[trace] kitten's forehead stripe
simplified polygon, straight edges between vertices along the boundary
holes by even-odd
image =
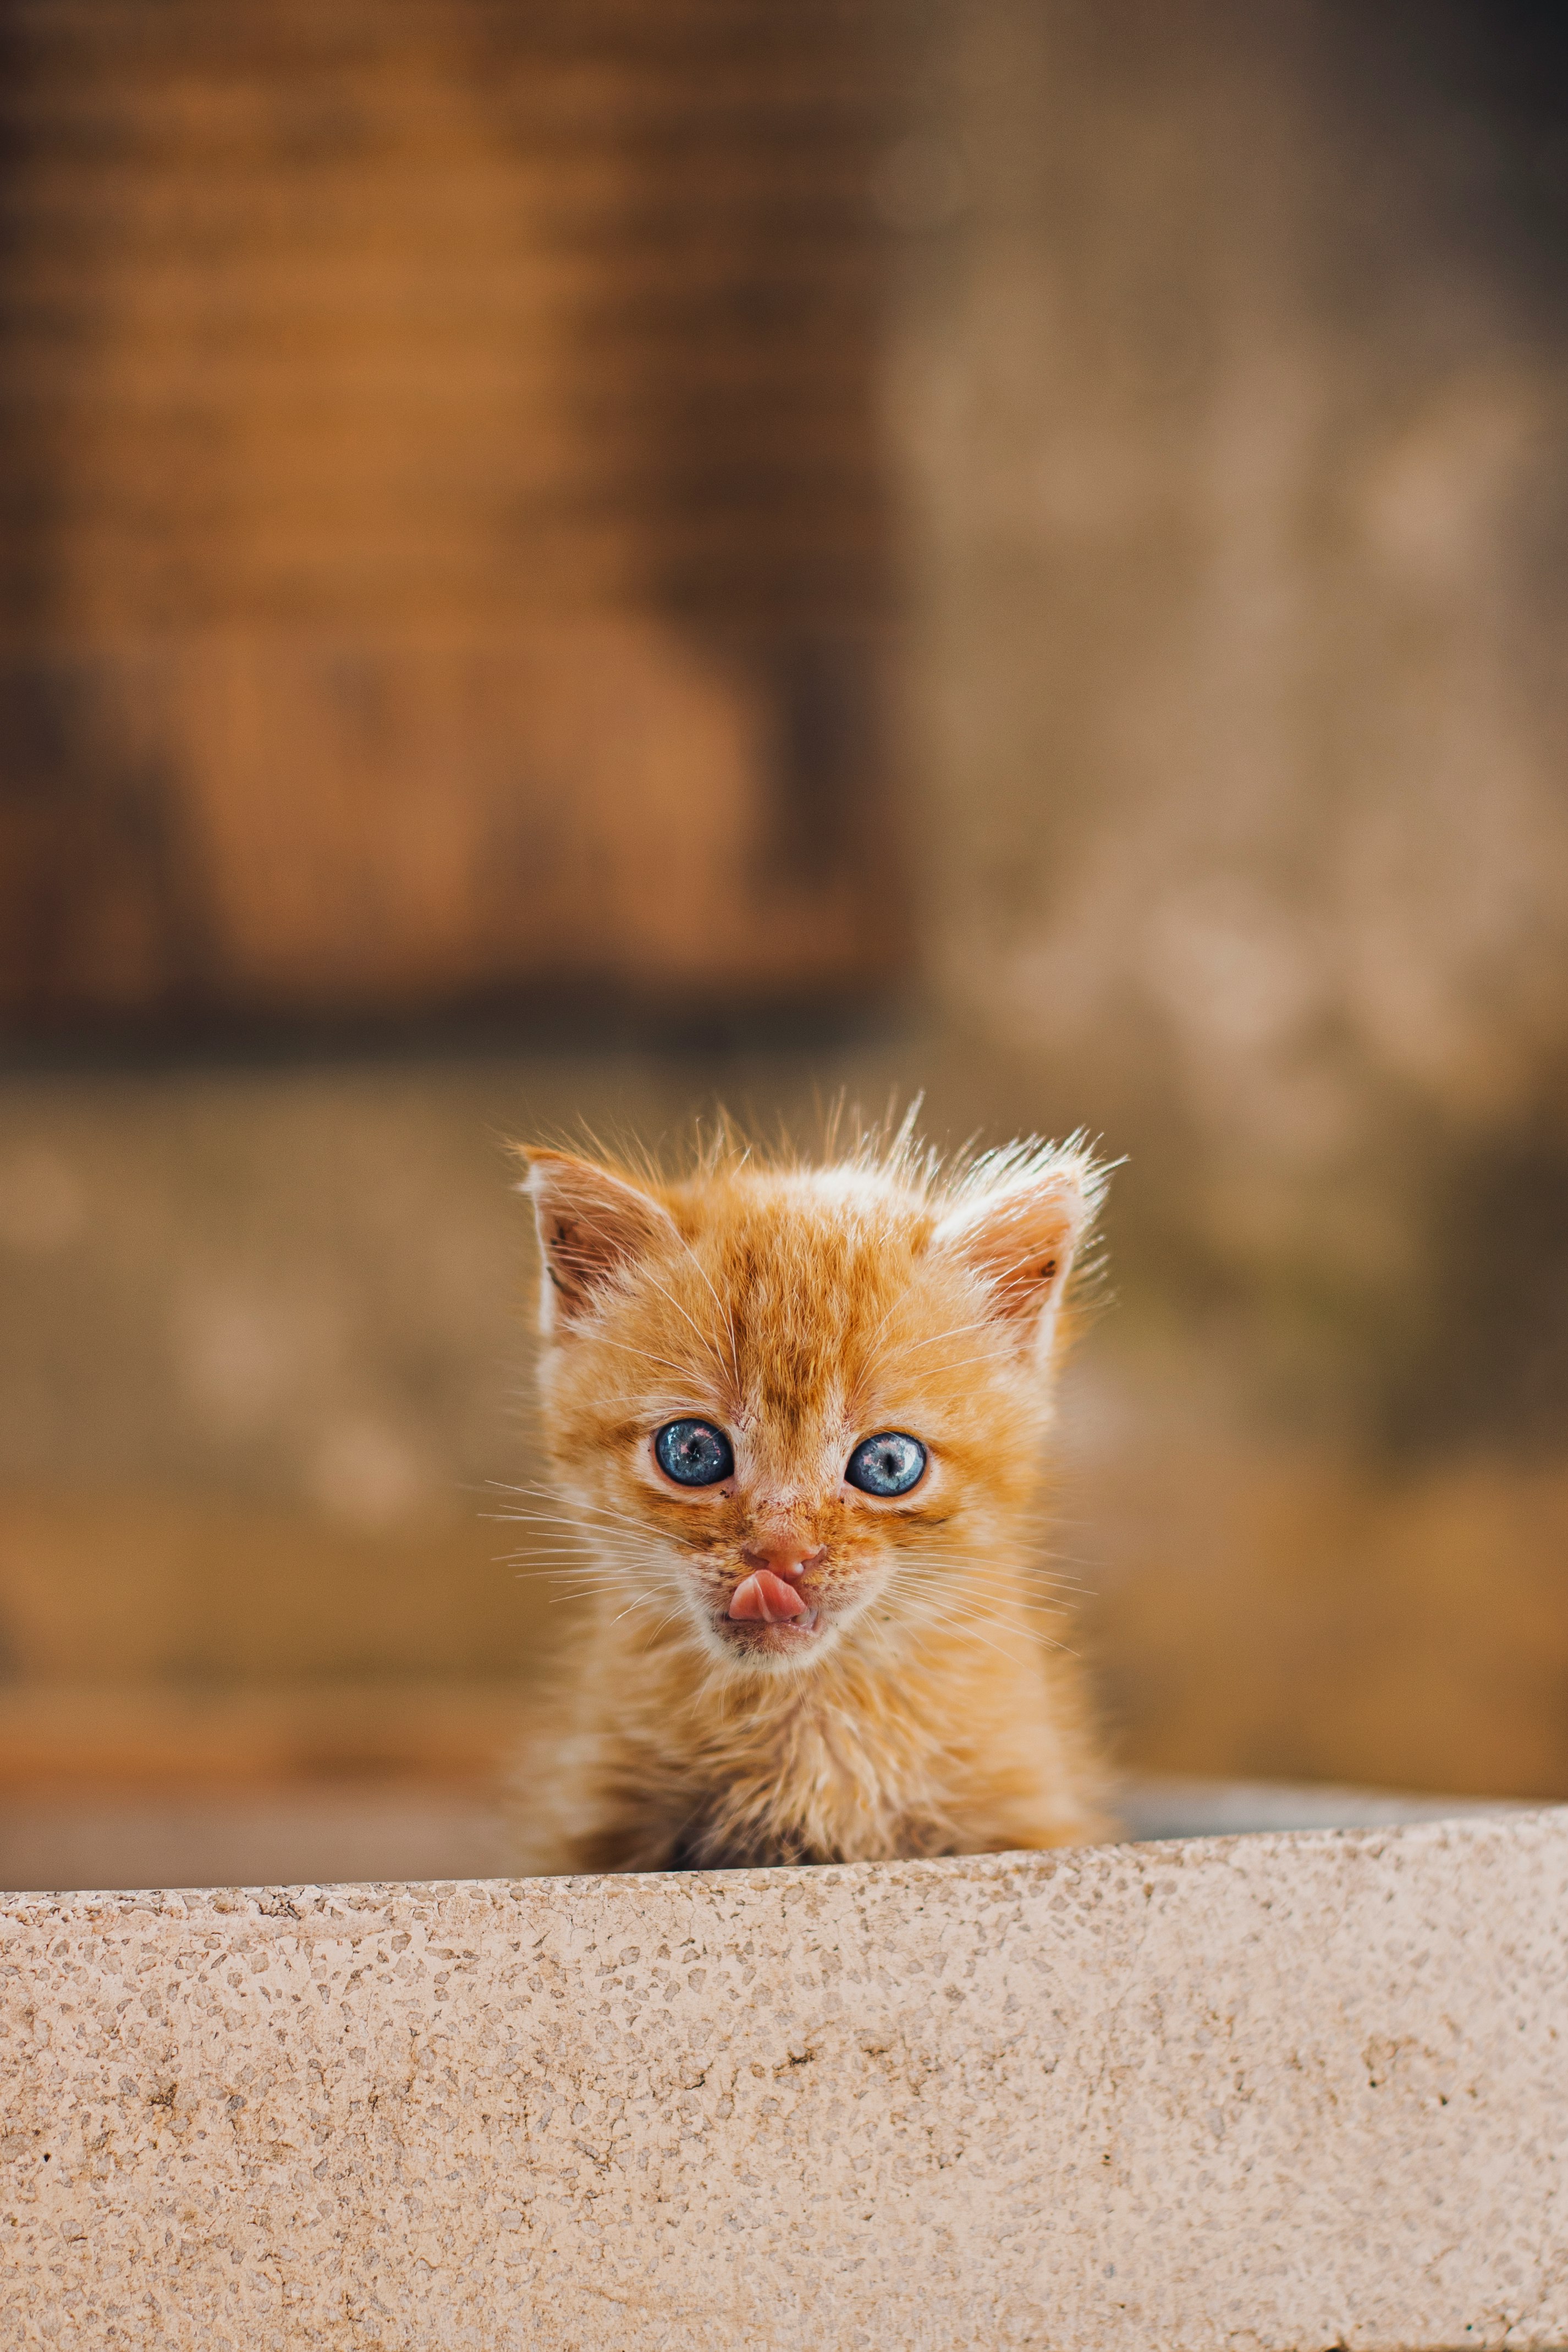
[[[923,1220],[906,1213],[869,1216],[864,1202],[799,1184],[761,1191],[749,1202],[727,1202],[716,1286],[728,1305],[746,1402],[757,1415],[789,1437],[844,1413],[847,1396],[864,1376],[874,1342],[914,1272],[915,1244]]]

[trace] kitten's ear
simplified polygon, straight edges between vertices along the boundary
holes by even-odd
[[[591,1313],[604,1286],[643,1257],[679,1246],[678,1231],[664,1208],[633,1185],[588,1161],[553,1150],[522,1147],[528,1171],[522,1188],[534,1202],[545,1278],[541,1291],[540,1325],[546,1334],[578,1325]]]
[[[1103,1187],[1103,1177],[1089,1160],[1072,1154],[1035,1172],[1022,1172],[956,1205],[941,1221],[933,1237],[932,1250],[948,1253],[988,1283],[990,1295],[989,1313],[1026,1357],[1042,1364],[1048,1359],[1061,1300],[1077,1251],[1091,1223]]]

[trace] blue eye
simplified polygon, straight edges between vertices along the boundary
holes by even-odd
[[[732,1475],[735,1466],[732,1448],[727,1436],[713,1425],[695,1419],[683,1419],[667,1423],[654,1434],[654,1454],[661,1467],[672,1480],[686,1486],[706,1486],[719,1483]]]
[[[901,1433],[883,1433],[863,1440],[852,1453],[845,1472],[846,1482],[862,1491],[879,1496],[900,1496],[911,1490],[918,1482],[927,1464],[926,1449],[919,1441]]]

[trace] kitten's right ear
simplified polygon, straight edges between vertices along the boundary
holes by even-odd
[[[529,1171],[521,1188],[533,1199],[545,1276],[541,1293],[540,1325],[546,1335],[579,1325],[591,1314],[604,1287],[643,1256],[679,1246],[679,1234],[666,1210],[636,1187],[590,1162],[555,1150],[521,1147]]]
[[[933,1248],[951,1254],[985,1282],[989,1297],[989,1318],[1039,1365],[1049,1361],[1059,1311],[1076,1252],[1093,1217],[1106,1176],[1078,1149],[1047,1147],[1031,1151],[1021,1169],[1016,1161],[998,1184],[978,1183],[945,1215],[933,1235]]]

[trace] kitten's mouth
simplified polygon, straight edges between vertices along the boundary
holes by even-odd
[[[718,1620],[718,1630],[733,1648],[772,1654],[787,1652],[811,1639],[818,1628],[821,1615],[816,1605],[795,1585],[768,1570],[758,1570],[742,1580],[732,1592],[725,1616]]]
[[[814,1618],[815,1612],[797,1586],[768,1570],[758,1570],[742,1580],[732,1594],[727,1615],[734,1622],[769,1624],[797,1623],[809,1616]]]

